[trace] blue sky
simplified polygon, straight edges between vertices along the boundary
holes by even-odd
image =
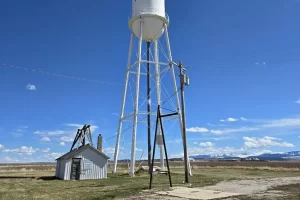
[[[44,1],[30,0],[23,2],[11,0],[1,3],[0,10],[0,91],[1,95],[0,102],[0,162],[53,161],[55,157],[68,151],[77,129],[86,123],[91,124],[94,143],[99,133],[104,135],[104,150],[111,158],[114,147],[122,97],[130,35],[127,23],[131,12],[131,0],[115,5],[110,1]],[[255,154],[263,152],[280,152],[300,150],[300,109],[299,78],[300,28],[298,24],[300,4],[299,0],[268,0],[262,1],[256,0],[245,2],[230,0],[225,2],[205,0],[191,0],[184,4],[178,0],[166,0],[166,10],[171,20],[169,31],[173,60],[180,60],[187,66],[191,84],[186,89],[186,107],[189,154]],[[165,122],[168,149],[170,156],[182,156],[182,148],[177,120]],[[137,137],[137,158],[146,157],[146,126],[141,122]],[[131,146],[131,131],[125,131],[121,137],[121,151],[120,158],[129,158]],[[170,75],[165,75],[164,84],[169,94],[165,93],[166,97],[174,92],[170,84]],[[84,80],[45,74],[23,69],[27,68],[84,79]],[[146,92],[146,86],[142,80],[140,102]],[[165,41],[162,37],[160,56],[162,60]],[[170,100],[164,107],[174,109]],[[152,100],[152,110],[155,110],[155,100]],[[127,102],[132,105],[129,96]],[[131,126],[127,124],[124,129]]]

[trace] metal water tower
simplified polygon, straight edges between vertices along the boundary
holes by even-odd
[[[132,0],[132,16],[128,24],[131,31],[131,34],[129,51],[123,97],[120,116],[115,149],[113,174],[117,169],[117,164],[120,146],[120,138],[122,131],[122,125],[125,120],[132,119],[132,145],[131,149],[130,176],[134,176],[134,172],[136,155],[136,139],[138,120],[138,115],[148,115],[148,139],[149,141],[150,129],[150,106],[151,102],[150,98],[149,87],[148,88],[147,97],[148,107],[147,111],[140,110],[140,81],[141,75],[147,75],[147,85],[149,86],[150,81],[149,76],[152,72],[150,70],[150,66],[154,66],[154,70],[156,93],[156,101],[157,105],[161,105],[161,73],[168,71],[170,71],[170,77],[173,83],[173,88],[171,92],[176,97],[176,108],[178,112],[178,116],[181,132],[182,133],[183,127],[179,100],[177,91],[178,91],[175,74],[172,62],[172,57],[168,32],[169,18],[165,11],[165,0]],[[129,78],[132,73],[135,77],[135,92],[133,109],[128,112],[125,108],[128,84]],[[166,62],[162,62],[159,58],[159,40],[164,33],[165,37],[167,53],[166,58],[167,56]],[[156,144],[160,146],[160,160],[161,168],[164,168],[164,163],[163,148],[161,140]],[[147,42],[147,50],[148,56],[147,60],[142,60],[142,46],[143,42]],[[137,52],[133,52],[133,44],[136,37],[138,40]],[[153,60],[149,59],[150,44],[153,44]],[[151,155],[151,144],[148,140],[148,161],[150,161]],[[144,73],[140,65],[147,64],[147,69]],[[137,58],[133,62],[133,56],[135,59],[135,54]],[[158,138],[162,135],[158,132]]]

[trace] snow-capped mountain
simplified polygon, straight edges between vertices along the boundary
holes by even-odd
[[[293,152],[279,153],[267,153],[256,155],[250,155],[245,153],[243,154],[232,154],[226,155],[228,154],[218,155],[201,155],[189,156],[197,160],[206,159],[231,159],[250,158],[257,158],[261,160],[300,160],[300,151],[291,151]]]

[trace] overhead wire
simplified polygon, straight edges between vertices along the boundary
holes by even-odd
[[[133,91],[130,83],[127,85],[129,85],[129,89],[131,94],[131,98],[133,106],[134,108],[134,98],[133,100],[134,96],[133,98],[133,92],[131,91]],[[125,96],[125,98],[126,98],[126,97]]]
[[[124,132],[125,132],[133,127],[135,125],[131,126],[128,128],[124,130],[121,134],[123,135],[123,139],[124,138],[124,134],[122,134]],[[146,119],[147,116],[145,116],[145,117],[139,120],[138,120],[137,124],[141,122],[145,119]],[[156,124],[154,122],[151,126],[151,129],[155,127]],[[156,89],[156,85],[151,91],[150,94]],[[150,113],[150,115],[154,113],[155,112],[157,112],[157,108],[156,110]],[[144,101],[140,106],[140,107],[146,102]],[[166,73],[165,72],[161,78],[162,79],[163,77]],[[152,153],[150,152],[149,151],[147,156]],[[151,78],[153,79],[152,75]],[[165,100],[164,104],[166,102]],[[174,120],[173,124],[175,122]],[[147,126],[149,126],[148,123]],[[178,90],[177,91],[178,93]],[[176,95],[176,92],[175,93]]]
[[[160,83],[162,84],[160,84],[165,91],[166,91],[167,95],[165,94],[164,94],[163,90],[160,90],[161,92],[165,97],[166,98],[168,98],[169,94],[166,89],[162,81],[164,77],[167,73],[167,71],[171,70],[170,69],[169,67],[168,70],[164,72],[163,74],[160,78]],[[170,100],[172,105],[175,109],[175,104],[173,102],[171,98]],[[152,59],[154,60],[153,54],[150,52]],[[155,80],[154,79],[151,75],[151,79],[155,82],[157,81]],[[158,47],[159,49],[159,46]]]
[[[110,82],[106,81],[95,80],[84,78],[79,77],[71,76],[60,74],[49,72],[37,69],[22,67],[16,66],[9,64],[1,63],[0,61],[0,67],[6,67],[11,68],[24,70],[32,72],[39,73],[50,76],[63,77],[63,78],[72,79],[83,81],[98,83],[105,84],[120,85],[124,85],[119,83],[114,82]]]
[[[169,58],[166,53],[164,49],[162,44],[161,44],[160,40],[157,40],[158,45],[158,49],[160,49],[165,57],[167,61],[168,60],[169,62],[173,62],[170,60],[169,59]],[[164,85],[165,84],[162,84],[162,88],[164,89],[167,94],[168,97],[169,95],[169,94]],[[172,102],[172,98],[171,100],[170,103],[171,101],[171,106],[173,106],[173,108],[177,108],[176,107],[173,101]]]
[[[166,100],[161,104],[163,105],[169,100],[177,93],[178,93],[178,88],[170,97],[169,93],[167,97],[166,95]],[[161,48],[161,44],[159,42],[158,45],[158,49],[159,47],[162,51],[162,52],[168,61],[168,58],[165,52],[164,53],[164,49]],[[135,126],[135,124],[120,132],[122,133],[119,133],[124,135],[123,133]],[[146,116],[141,119],[138,120],[136,124],[137,124],[146,119],[148,117]],[[162,80],[167,73],[168,69],[160,78],[160,81],[162,81]],[[156,85],[150,92],[151,95],[156,88]],[[145,99],[139,107],[140,108],[142,107],[146,100]],[[158,111],[156,109],[150,113],[150,115]],[[118,135],[115,135],[111,137],[107,140],[109,140],[114,138]],[[147,51],[140,57],[142,58],[146,55]],[[153,81],[155,81],[152,75],[150,76]],[[150,52],[153,60],[153,55],[151,51]],[[142,62],[141,65],[145,68],[144,64]],[[163,89],[167,90],[166,89],[163,84],[160,85],[163,85]],[[131,86],[129,83],[131,92],[132,93],[132,91]],[[150,49],[152,44],[152,42],[150,45]],[[132,80],[134,83],[136,82],[132,79]],[[173,105],[175,104],[172,101]],[[133,95],[131,93],[131,95],[132,97]],[[163,92],[162,93],[165,95]],[[133,99],[132,100],[133,102]]]
[[[234,58],[230,58],[230,60],[226,59],[222,60],[222,59],[218,61],[219,60],[215,57],[211,59],[206,59],[208,58],[201,59],[201,61],[210,62],[214,62],[216,61],[222,64],[226,64],[225,63],[230,61],[232,64],[232,61],[244,61],[245,59],[250,60],[248,59],[252,58],[255,65],[255,62],[261,62],[259,63],[268,62],[266,59],[267,58],[262,58],[260,57],[265,56],[261,52],[257,52],[254,54],[248,54],[244,56],[236,56],[235,54]],[[272,57],[284,56],[289,55],[290,57],[291,53],[296,53],[296,57],[299,54],[300,48],[292,48],[290,49],[281,50],[280,52],[273,52],[273,53],[269,51],[270,55],[272,55]],[[259,58],[259,61],[254,59]],[[228,56],[225,57],[228,58]]]
[[[123,85],[123,84],[112,82],[103,81],[95,80],[84,78],[72,76],[61,74],[54,73],[37,69],[22,67],[16,66],[9,64],[1,63],[0,61],[0,67],[12,68],[26,71],[44,74],[44,75],[60,77],[64,78],[91,82],[104,84],[108,84]],[[165,57],[168,59],[166,54],[163,48],[161,48],[161,44],[158,40],[158,48],[160,48]],[[172,96],[169,96],[169,94],[165,97],[169,98],[163,102],[162,105],[165,103],[173,96],[179,91],[177,89]],[[103,141],[107,142],[117,136],[117,134],[113,136]],[[166,71],[160,79],[161,81],[167,72],[168,71]],[[130,88],[132,99],[133,102],[133,98],[131,86],[129,86]],[[145,119],[147,116],[146,117],[142,119],[137,122],[138,123]],[[155,111],[151,112],[151,114],[152,114],[158,110],[156,109]],[[143,56],[141,57],[144,57],[146,53],[146,51]],[[165,90],[166,90],[163,84],[162,84]],[[155,88],[151,91],[152,92],[153,92]],[[141,65],[144,67],[145,67],[143,64]],[[152,76],[150,77],[154,80]],[[122,133],[126,131],[125,129]],[[129,127],[129,129],[131,128],[133,127]]]
[[[134,127],[134,126],[142,121],[147,118],[147,116],[137,121],[136,124],[134,124],[128,128],[124,130],[119,134],[121,134]],[[177,94],[179,90],[178,88],[170,98],[176,94],[176,92]],[[157,112],[157,107],[154,111],[150,112],[150,115],[156,112]],[[166,104],[166,102],[168,99],[161,104],[162,105],[164,105],[165,102]]]
[[[38,73],[40,73],[46,75],[61,77],[70,79],[74,79],[84,81],[106,84],[122,85],[124,84],[113,82],[103,81],[90,79],[86,78],[72,76],[61,74],[54,73],[45,71],[38,69],[29,68],[16,66],[11,64],[7,64],[0,61],[0,67],[11,68],[27,71]],[[289,55],[292,53],[299,53],[300,48],[290,48],[292,49],[283,50],[279,52],[274,52],[273,57],[276,55]],[[261,57],[261,53],[257,53],[252,55],[247,54],[247,56],[235,56],[234,59],[230,59],[230,63],[231,62],[234,61],[240,61],[246,58],[253,58],[253,60],[258,57]],[[229,60],[222,60],[218,61],[218,59],[214,58],[213,60],[207,59],[202,59],[202,61],[209,62],[217,62],[218,63],[206,65],[207,66],[215,65],[222,66],[229,65],[225,62],[229,61]],[[257,63],[258,64],[262,64],[264,61],[267,65],[270,62],[278,64],[279,63],[285,62],[285,60],[279,59],[281,60],[270,61],[262,59],[259,63],[259,61],[253,61],[253,64]],[[300,61],[298,58],[294,59],[286,58],[286,61],[296,61],[296,62]],[[158,40],[160,50],[161,49],[163,53],[165,51],[164,50],[161,46],[161,42]],[[192,67],[187,67],[185,68],[191,68],[193,71],[196,68]],[[144,57],[146,53],[147,52],[145,52],[142,57]]]
[[[172,142],[170,147],[169,148],[168,152],[171,152],[173,148],[174,142],[176,135],[176,132],[174,132],[173,139],[172,140],[173,142]],[[167,134],[174,125],[177,120],[174,120],[172,124],[169,128],[166,133]]]
[[[169,95],[169,94],[166,89],[163,83],[161,82],[161,84],[163,88],[167,93],[167,96],[162,92],[164,91],[161,91],[163,95],[165,95],[167,99]],[[144,105],[147,100],[147,99],[146,97],[140,105],[139,104],[139,109]],[[167,71],[163,74],[164,75],[160,77],[160,82],[161,80],[162,81],[167,72]],[[153,93],[156,88],[156,85],[150,92],[150,96]],[[150,73],[150,77],[155,83],[156,79],[155,81],[153,77]],[[142,62],[141,64],[144,69],[146,69],[145,65]],[[150,55],[151,55],[153,60],[154,60],[152,52],[150,50]],[[175,107],[175,105],[172,100],[171,98],[172,103],[171,101],[172,105],[173,103],[173,107]],[[146,55],[146,52],[144,52],[144,55],[143,53],[142,58]],[[151,42],[150,46],[150,48],[152,44]],[[133,79],[132,81],[135,83],[135,82]]]
[[[174,113],[178,112],[167,108],[161,107],[161,109],[164,109]]]

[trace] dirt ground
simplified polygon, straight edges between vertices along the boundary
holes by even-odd
[[[112,199],[137,200],[141,199],[160,200],[210,199],[243,200],[300,200],[300,168],[270,168],[266,167],[257,169],[224,167],[193,169],[193,176],[190,177],[190,181],[193,185],[190,188],[183,184],[184,177],[183,168],[172,168],[172,178],[173,190],[169,190],[169,181],[167,176],[163,175],[158,175],[153,177],[153,187],[151,191],[147,190],[149,186],[149,174],[146,172],[138,172],[135,178],[129,177],[127,173],[114,174],[108,174],[108,179],[102,180],[63,181],[57,180],[53,177],[54,171],[47,166],[43,168],[43,166],[33,169],[32,166],[17,166],[18,169],[11,167],[4,166],[0,168],[0,199],[11,200],[36,199],[55,199],[59,200],[76,199],[98,199],[105,200]]]
[[[300,177],[281,177],[279,178],[256,179],[250,180],[243,180],[223,181],[213,186],[202,187],[201,189],[206,190],[219,191],[223,192],[236,193],[239,195],[238,196],[232,197],[222,198],[222,200],[228,200],[261,199],[282,199],[283,197],[287,197],[290,195],[294,195],[287,192],[276,190],[271,189],[279,186],[296,184],[300,184]],[[144,191],[138,195],[131,197],[127,198],[123,198],[123,200],[136,200],[140,199],[159,200],[187,200],[191,198],[176,197],[158,194],[155,192]],[[206,198],[198,198],[201,199],[215,199],[212,197],[208,197]],[[182,187],[182,192],[184,189]],[[192,199],[197,199],[196,197]]]
[[[204,187],[206,189],[219,191],[230,192],[234,192],[253,197],[258,197],[258,198],[262,197],[269,198],[275,199],[274,198],[286,195],[289,195],[275,190],[269,190],[277,186],[287,185],[298,184],[300,183],[300,177],[280,177],[278,178],[266,179],[248,180],[228,181],[224,181],[219,183],[214,186],[210,186]],[[238,199],[236,198],[228,198],[228,200],[231,199]]]

